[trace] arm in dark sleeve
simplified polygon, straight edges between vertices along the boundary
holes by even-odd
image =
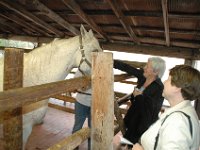
[[[163,100],[162,93],[162,87],[158,86],[156,86],[155,84],[149,88],[147,92],[142,94],[144,95],[139,95],[135,97],[135,101],[134,101],[138,106],[140,109],[141,122],[142,122],[140,128],[140,132],[143,133],[151,124],[157,120],[159,111],[160,111],[162,104]]]
[[[139,79],[144,78],[143,73],[143,71],[138,69],[123,62],[118,60],[114,60],[114,68],[117,69],[118,69],[127,73],[131,75],[133,75]]]

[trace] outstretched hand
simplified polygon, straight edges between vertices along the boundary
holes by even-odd
[[[138,95],[141,95],[142,93],[143,92],[138,89],[136,88],[135,87],[133,93],[134,97]]]
[[[136,145],[135,143],[132,149],[133,150],[144,150],[142,146],[140,144],[136,143]]]

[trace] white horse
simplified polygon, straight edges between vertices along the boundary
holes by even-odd
[[[102,51],[99,44],[98,40],[94,36],[91,29],[88,33],[82,25],[80,29],[81,33],[81,36],[76,36],[72,38],[56,40],[44,46],[37,48],[29,53],[24,55],[24,74],[23,79],[24,79],[23,83],[24,87],[43,84],[46,83],[53,82],[65,79],[65,78],[72,68],[80,66],[82,71],[86,72],[90,72],[90,68],[85,60],[80,64],[80,60],[81,62],[83,56],[81,53],[80,47],[83,46],[84,53],[87,60],[91,63],[91,52],[96,51]],[[43,106],[34,110],[28,110],[30,106],[23,107],[23,112],[27,112],[23,116],[23,145],[25,145],[34,125],[42,122],[43,119],[47,110],[48,104],[48,100],[44,100],[42,103]],[[4,90],[3,89],[3,56],[0,60],[0,91]]]

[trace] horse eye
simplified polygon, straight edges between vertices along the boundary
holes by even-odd
[[[98,49],[96,49],[91,52],[98,52]]]

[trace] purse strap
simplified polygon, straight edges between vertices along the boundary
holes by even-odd
[[[174,113],[179,112],[183,114],[188,118],[190,131],[191,135],[192,138],[193,134],[192,123],[190,116],[184,112],[182,111],[175,111],[166,116],[161,124],[162,127],[163,124],[170,115]],[[158,144],[159,136],[159,130],[158,133],[155,139],[155,141],[154,150],[156,150]]]

